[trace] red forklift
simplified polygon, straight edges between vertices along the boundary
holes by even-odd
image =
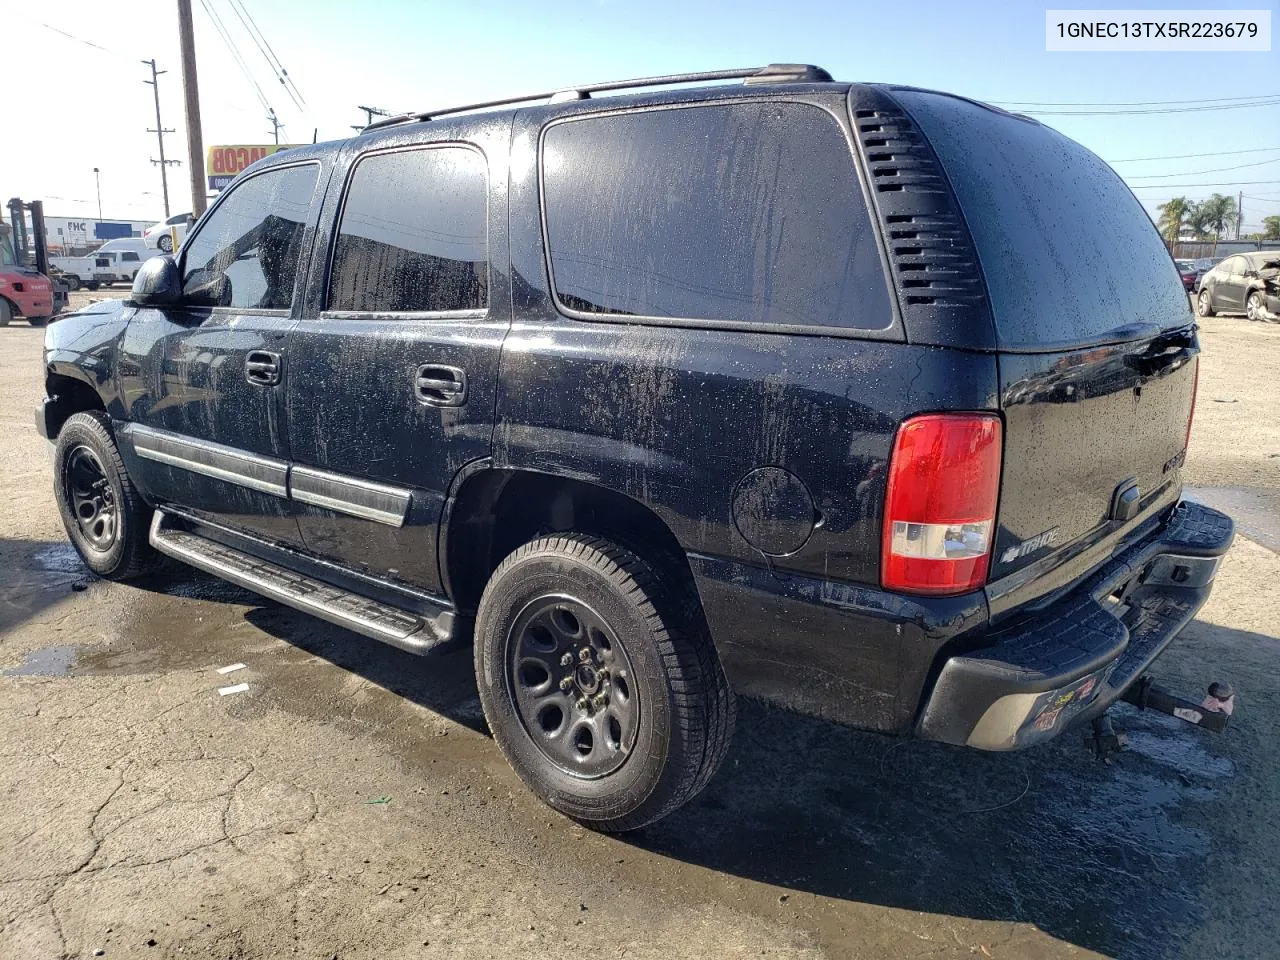
[[[15,197],[8,204],[10,222],[6,223],[0,217],[0,328],[19,315],[25,317],[32,326],[43,326],[68,305],[68,284],[50,279],[42,202],[24,203]],[[30,214],[30,228],[26,222]]]

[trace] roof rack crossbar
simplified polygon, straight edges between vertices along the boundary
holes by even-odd
[[[831,79],[824,71],[804,65],[768,65],[770,66],[657,76],[607,82],[540,92],[421,112],[409,113],[382,118],[366,126],[365,131],[373,130],[415,121],[425,121],[437,117],[532,101],[547,100],[584,99],[594,93],[657,86],[759,77],[763,80],[787,80],[787,74],[778,67],[796,68],[796,77],[819,79]]]

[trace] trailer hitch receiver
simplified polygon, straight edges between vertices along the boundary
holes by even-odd
[[[1226,727],[1234,707],[1234,691],[1229,683],[1217,682],[1210,685],[1208,695],[1198,704],[1175,696],[1156,685],[1150,676],[1144,676],[1133,683],[1122,695],[1122,699],[1142,709],[1150,709],[1169,714],[1192,724],[1214,732],[1222,732]]]

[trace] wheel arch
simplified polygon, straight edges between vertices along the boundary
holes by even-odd
[[[49,372],[46,377],[46,389],[48,397],[43,408],[46,436],[51,440],[56,439],[66,421],[74,414],[94,410],[106,413],[106,404],[96,387],[83,378],[56,372]]]
[[[696,586],[684,551],[670,527],[648,507],[626,494],[600,484],[555,474],[521,469],[494,468],[482,461],[460,476],[445,506],[440,538],[440,568],[443,586],[459,610],[473,614],[490,575],[507,555],[523,544],[543,534],[572,531],[605,537],[643,556],[676,566],[686,583],[696,591]]]

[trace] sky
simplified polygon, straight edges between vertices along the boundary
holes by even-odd
[[[789,62],[819,63],[840,80],[899,82],[966,95],[1023,110],[1076,111],[1180,107],[1181,112],[1086,116],[1056,113],[1039,117],[1111,162],[1150,208],[1176,194],[1198,200],[1215,191],[1244,195],[1244,232],[1258,229],[1263,216],[1280,214],[1280,105],[1185,111],[1211,103],[1146,107],[1151,101],[1200,101],[1280,93],[1280,0],[1197,1],[1197,8],[1270,9],[1277,40],[1270,53],[1079,53],[1045,52],[1045,4],[1002,0],[879,2],[856,0],[777,0],[523,3],[420,0],[193,0],[204,145],[271,143],[270,106],[283,124],[281,143],[346,138],[365,117],[357,106],[418,110],[609,79]],[[98,207],[93,167],[100,168],[102,213],[108,218],[160,220],[163,214],[155,128],[155,107],[144,58],[158,60],[162,116],[167,156],[184,162],[168,169],[172,213],[191,209],[175,0],[135,0],[122,6],[100,0],[0,0],[7,130],[0,140],[0,198],[44,199],[47,215],[94,217]],[[252,22],[296,89],[298,104],[247,27]],[[1173,7],[1130,0],[1128,7]],[[213,17],[233,42],[233,54]]]

